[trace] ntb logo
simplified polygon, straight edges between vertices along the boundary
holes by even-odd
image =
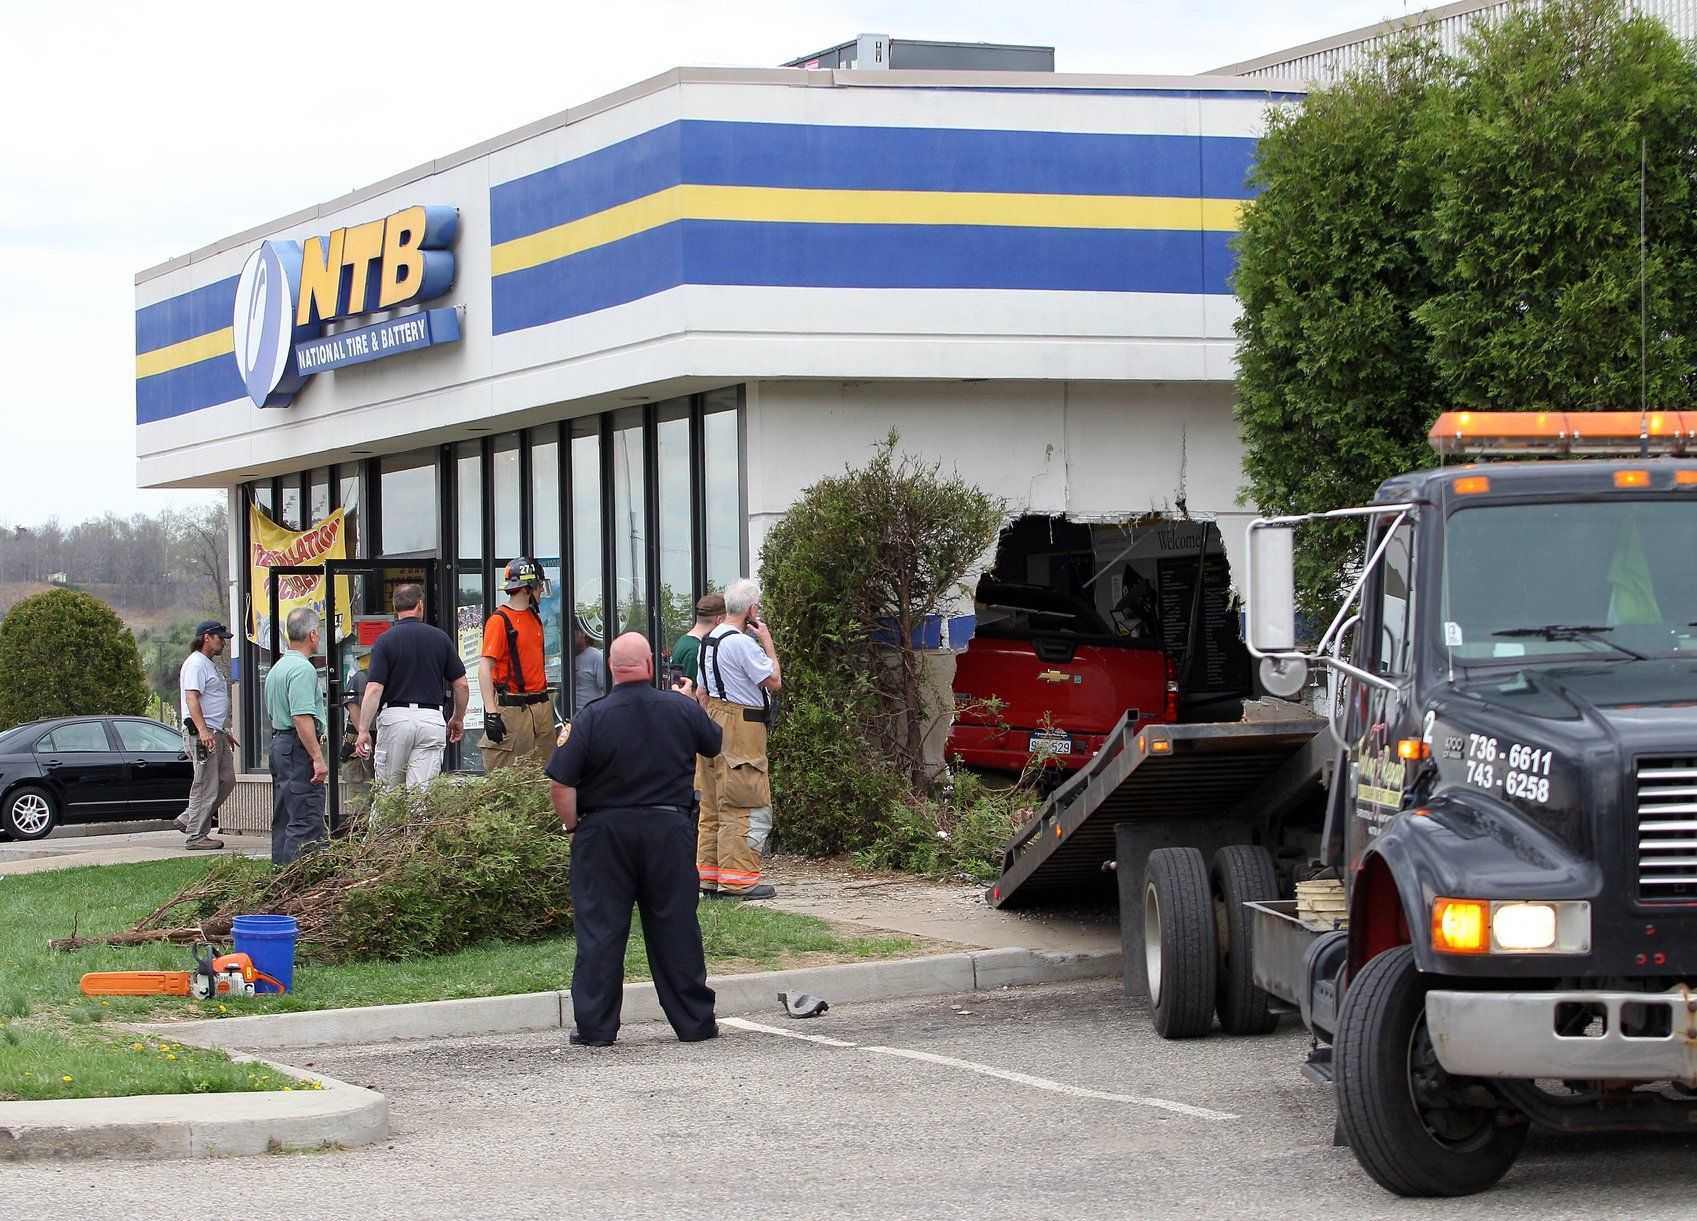
[[[454,208],[414,206],[380,220],[345,228],[306,241],[274,240],[263,242],[246,263],[237,286],[233,322],[235,355],[250,398],[259,407],[285,407],[313,373],[459,339],[459,312],[451,307],[412,312],[361,328],[324,335],[325,323],[438,298],[452,287],[456,266],[451,248],[458,231],[458,212]]]

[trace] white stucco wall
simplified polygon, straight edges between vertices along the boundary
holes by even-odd
[[[747,400],[749,555],[758,557],[766,532],[809,484],[826,475],[865,461],[893,426],[901,431],[901,449],[941,460],[970,482],[1007,502],[1011,516],[1027,513],[1065,514],[1078,519],[1113,519],[1152,511],[1179,513],[1217,521],[1234,563],[1251,510],[1236,503],[1243,479],[1229,384],[1205,382],[925,382],[766,381],[750,384]]]

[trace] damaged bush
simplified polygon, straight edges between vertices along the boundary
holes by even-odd
[[[901,799],[889,809],[885,832],[854,855],[856,863],[868,868],[895,869],[936,877],[951,876],[974,881],[990,881],[1001,872],[1001,852],[1014,832],[1032,817],[1042,798],[1030,773],[1012,787],[1000,788],[987,784],[977,773],[961,770],[938,798]]]
[[[252,913],[291,915],[298,921],[298,953],[305,961],[338,962],[355,959],[402,959],[448,953],[485,940],[526,941],[564,933],[570,930],[569,847],[549,800],[547,779],[539,769],[515,766],[485,777],[444,776],[423,788],[379,789],[372,804],[370,829],[363,825],[279,870],[241,859],[222,862],[136,926],[137,931],[175,927],[193,921],[210,937],[227,938],[234,915]]]

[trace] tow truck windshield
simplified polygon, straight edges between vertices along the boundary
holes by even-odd
[[[1696,498],[1467,506],[1452,513],[1446,529],[1441,622],[1442,642],[1456,662],[1581,656],[1622,660],[1697,654],[1697,502]]]

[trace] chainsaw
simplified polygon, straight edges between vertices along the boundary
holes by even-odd
[[[98,972],[83,974],[80,983],[81,993],[91,996],[181,996],[199,999],[228,996],[253,996],[256,982],[266,982],[282,993],[287,990],[280,982],[255,968],[248,954],[235,953],[214,957],[210,945],[195,948],[195,968],[187,971],[154,971]]]

